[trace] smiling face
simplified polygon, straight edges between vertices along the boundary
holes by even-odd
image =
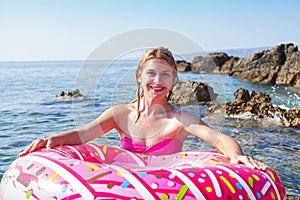
[[[168,94],[174,85],[177,77],[176,74],[175,70],[170,66],[166,60],[157,58],[154,58],[149,60],[138,75],[137,78],[143,89],[144,93],[144,95],[148,95],[149,97],[154,99],[159,98],[165,98]]]
[[[146,51],[143,55],[139,62],[138,67],[136,72],[137,88],[137,99],[132,102],[137,102],[137,118],[135,122],[136,124],[140,117],[140,110],[141,98],[144,97],[150,98],[150,100],[161,101],[165,101],[169,99],[165,97],[169,94],[170,96],[172,87],[174,86],[177,80],[177,69],[175,60],[171,52],[167,48],[161,47],[157,47],[155,48],[151,48]],[[142,91],[139,90],[142,85]]]

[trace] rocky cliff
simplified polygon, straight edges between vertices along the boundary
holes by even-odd
[[[199,73],[225,73],[242,79],[246,79],[251,81],[255,83],[262,83],[274,85],[275,84],[281,84],[296,87],[300,87],[300,52],[298,51],[298,47],[291,43],[289,44],[281,44],[271,49],[258,52],[242,58],[230,56],[223,52],[219,53],[211,53],[206,56],[196,56],[193,60],[191,64],[191,71]]]

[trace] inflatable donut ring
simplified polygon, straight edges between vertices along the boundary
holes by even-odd
[[[173,199],[271,199],[286,199],[286,194],[283,183],[275,171],[268,167],[266,171],[255,170],[240,164],[229,163],[229,159],[217,151],[191,151],[159,156],[133,153],[119,148],[94,144],[86,144],[75,146],[64,146],[49,150],[43,149],[18,158],[9,166],[1,181],[0,192],[0,199],[24,199],[29,200],[64,199],[85,199],[89,200],[96,199],[160,199],[164,200]]]

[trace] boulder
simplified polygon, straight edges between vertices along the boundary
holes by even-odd
[[[64,92],[66,91],[60,91],[62,92],[58,95],[56,95],[56,98],[59,99],[69,99],[73,98],[84,97],[84,94],[83,96],[77,88],[76,90],[72,91]]]
[[[254,90],[250,95],[248,90],[241,88],[234,93],[235,99],[233,102],[228,102],[220,104],[213,102],[209,105],[207,110],[209,114],[218,111],[224,112],[227,116],[234,115],[240,115],[246,112],[249,112],[259,118],[275,118],[275,117],[279,118],[284,126],[291,127],[300,127],[300,105],[299,108],[286,110],[277,106],[272,105],[270,96],[264,92],[256,93]]]
[[[300,105],[298,108],[294,109],[287,110],[283,110],[283,121],[282,121],[285,126],[288,127],[300,127]]]
[[[288,56],[286,61],[279,71],[276,79],[276,83],[278,84],[282,84],[291,86],[300,87],[300,52],[298,51],[296,52],[294,52]]]
[[[232,57],[230,57],[225,53],[221,52],[223,53],[211,53],[204,57],[202,56],[197,56],[193,59],[192,64],[192,70],[193,72],[202,73],[213,73],[214,71],[218,71],[222,66],[224,64]]]
[[[191,71],[191,63],[184,60],[177,60],[176,63],[177,66],[177,70],[178,72]]]
[[[236,77],[249,80],[255,83],[265,83],[273,85],[276,84],[285,84],[298,87],[300,80],[300,55],[297,47],[292,44],[281,44],[269,50],[265,50],[261,52],[256,53],[237,60],[233,65],[229,74]]]
[[[191,67],[191,71],[198,73],[225,73],[238,78],[243,79],[249,80],[255,83],[263,83],[273,85],[278,84],[282,84],[295,87],[300,87],[300,52],[298,51],[298,47],[291,43],[287,44],[281,44],[271,49],[255,53],[242,58],[230,56],[223,52],[219,53],[211,53],[206,56],[197,56],[192,60]]]
[[[273,106],[271,102],[271,98],[264,92],[257,94],[255,91],[251,93],[251,97],[249,94],[248,90],[244,89],[240,88],[242,89],[238,89],[235,93],[235,98],[234,102],[230,102],[226,103],[226,113],[227,115],[236,114],[241,114],[245,112],[250,112],[260,118],[272,117],[272,115],[268,113],[268,111],[273,109]]]
[[[206,83],[191,81],[179,81],[174,87],[172,91],[173,91],[170,97],[169,101],[175,104],[189,104],[202,103],[209,102],[213,100],[218,96],[214,93],[213,88],[212,88]]]
[[[213,72],[216,73],[229,74],[231,71],[234,65],[239,59],[240,58],[236,57],[231,56],[222,66],[217,66]]]

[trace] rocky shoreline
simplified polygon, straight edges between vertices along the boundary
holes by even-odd
[[[191,63],[184,60],[177,60],[177,68],[179,72],[190,71],[197,73],[218,73],[227,74],[242,79],[248,80],[256,84],[283,85],[300,88],[300,53],[297,46],[291,43],[287,44],[281,44],[269,50],[264,50],[242,58],[230,56],[223,52],[219,53],[210,53],[206,56],[195,56]],[[180,83],[180,86],[175,86],[170,100],[174,103],[179,104],[187,104],[195,102],[195,98],[200,102],[211,102],[208,108],[208,113],[217,112],[223,112],[227,115],[238,115],[249,112],[259,118],[278,118],[285,127],[300,127],[300,107],[289,110],[272,105],[270,96],[264,92],[257,94],[254,90],[250,95],[248,90],[241,88],[234,93],[235,101],[221,104],[214,102],[217,95],[213,91],[213,89],[205,83],[200,83],[188,81],[188,83]]]
[[[255,53],[242,58],[230,56],[223,52],[210,53],[206,56],[195,56],[191,63],[183,60],[177,61],[178,67],[178,71],[191,71],[197,73],[222,73],[242,79],[249,80],[254,83],[263,83],[272,85],[279,84],[295,87],[300,87],[300,51],[298,51],[298,47],[291,43],[287,44],[281,44],[271,49]]]
[[[257,117],[258,118],[273,118],[279,119],[282,124],[287,127],[300,127],[300,106],[295,109],[291,109],[287,110],[278,106],[274,106],[272,105],[270,96],[264,92],[258,93],[254,91],[250,94],[248,90],[241,88],[234,93],[235,99],[233,102],[228,102],[219,104],[215,102],[210,103],[207,109],[209,113],[220,112],[220,111],[224,113],[228,116],[233,115],[240,115],[248,112]]]
[[[278,106],[274,106],[271,102],[271,97],[264,92],[258,93],[254,91],[250,94],[248,90],[241,88],[234,93],[235,98],[234,102],[218,103],[215,100],[218,95],[214,93],[213,89],[205,83],[190,81],[181,81],[173,88],[173,92],[170,98],[170,102],[177,104],[185,105],[192,104],[205,103],[209,105],[207,110],[208,114],[218,112],[218,113],[222,112],[227,116],[241,115],[247,112],[256,117],[265,119],[270,118],[279,120],[284,126],[289,127],[300,127],[300,106],[295,109],[288,109],[282,108]]]

